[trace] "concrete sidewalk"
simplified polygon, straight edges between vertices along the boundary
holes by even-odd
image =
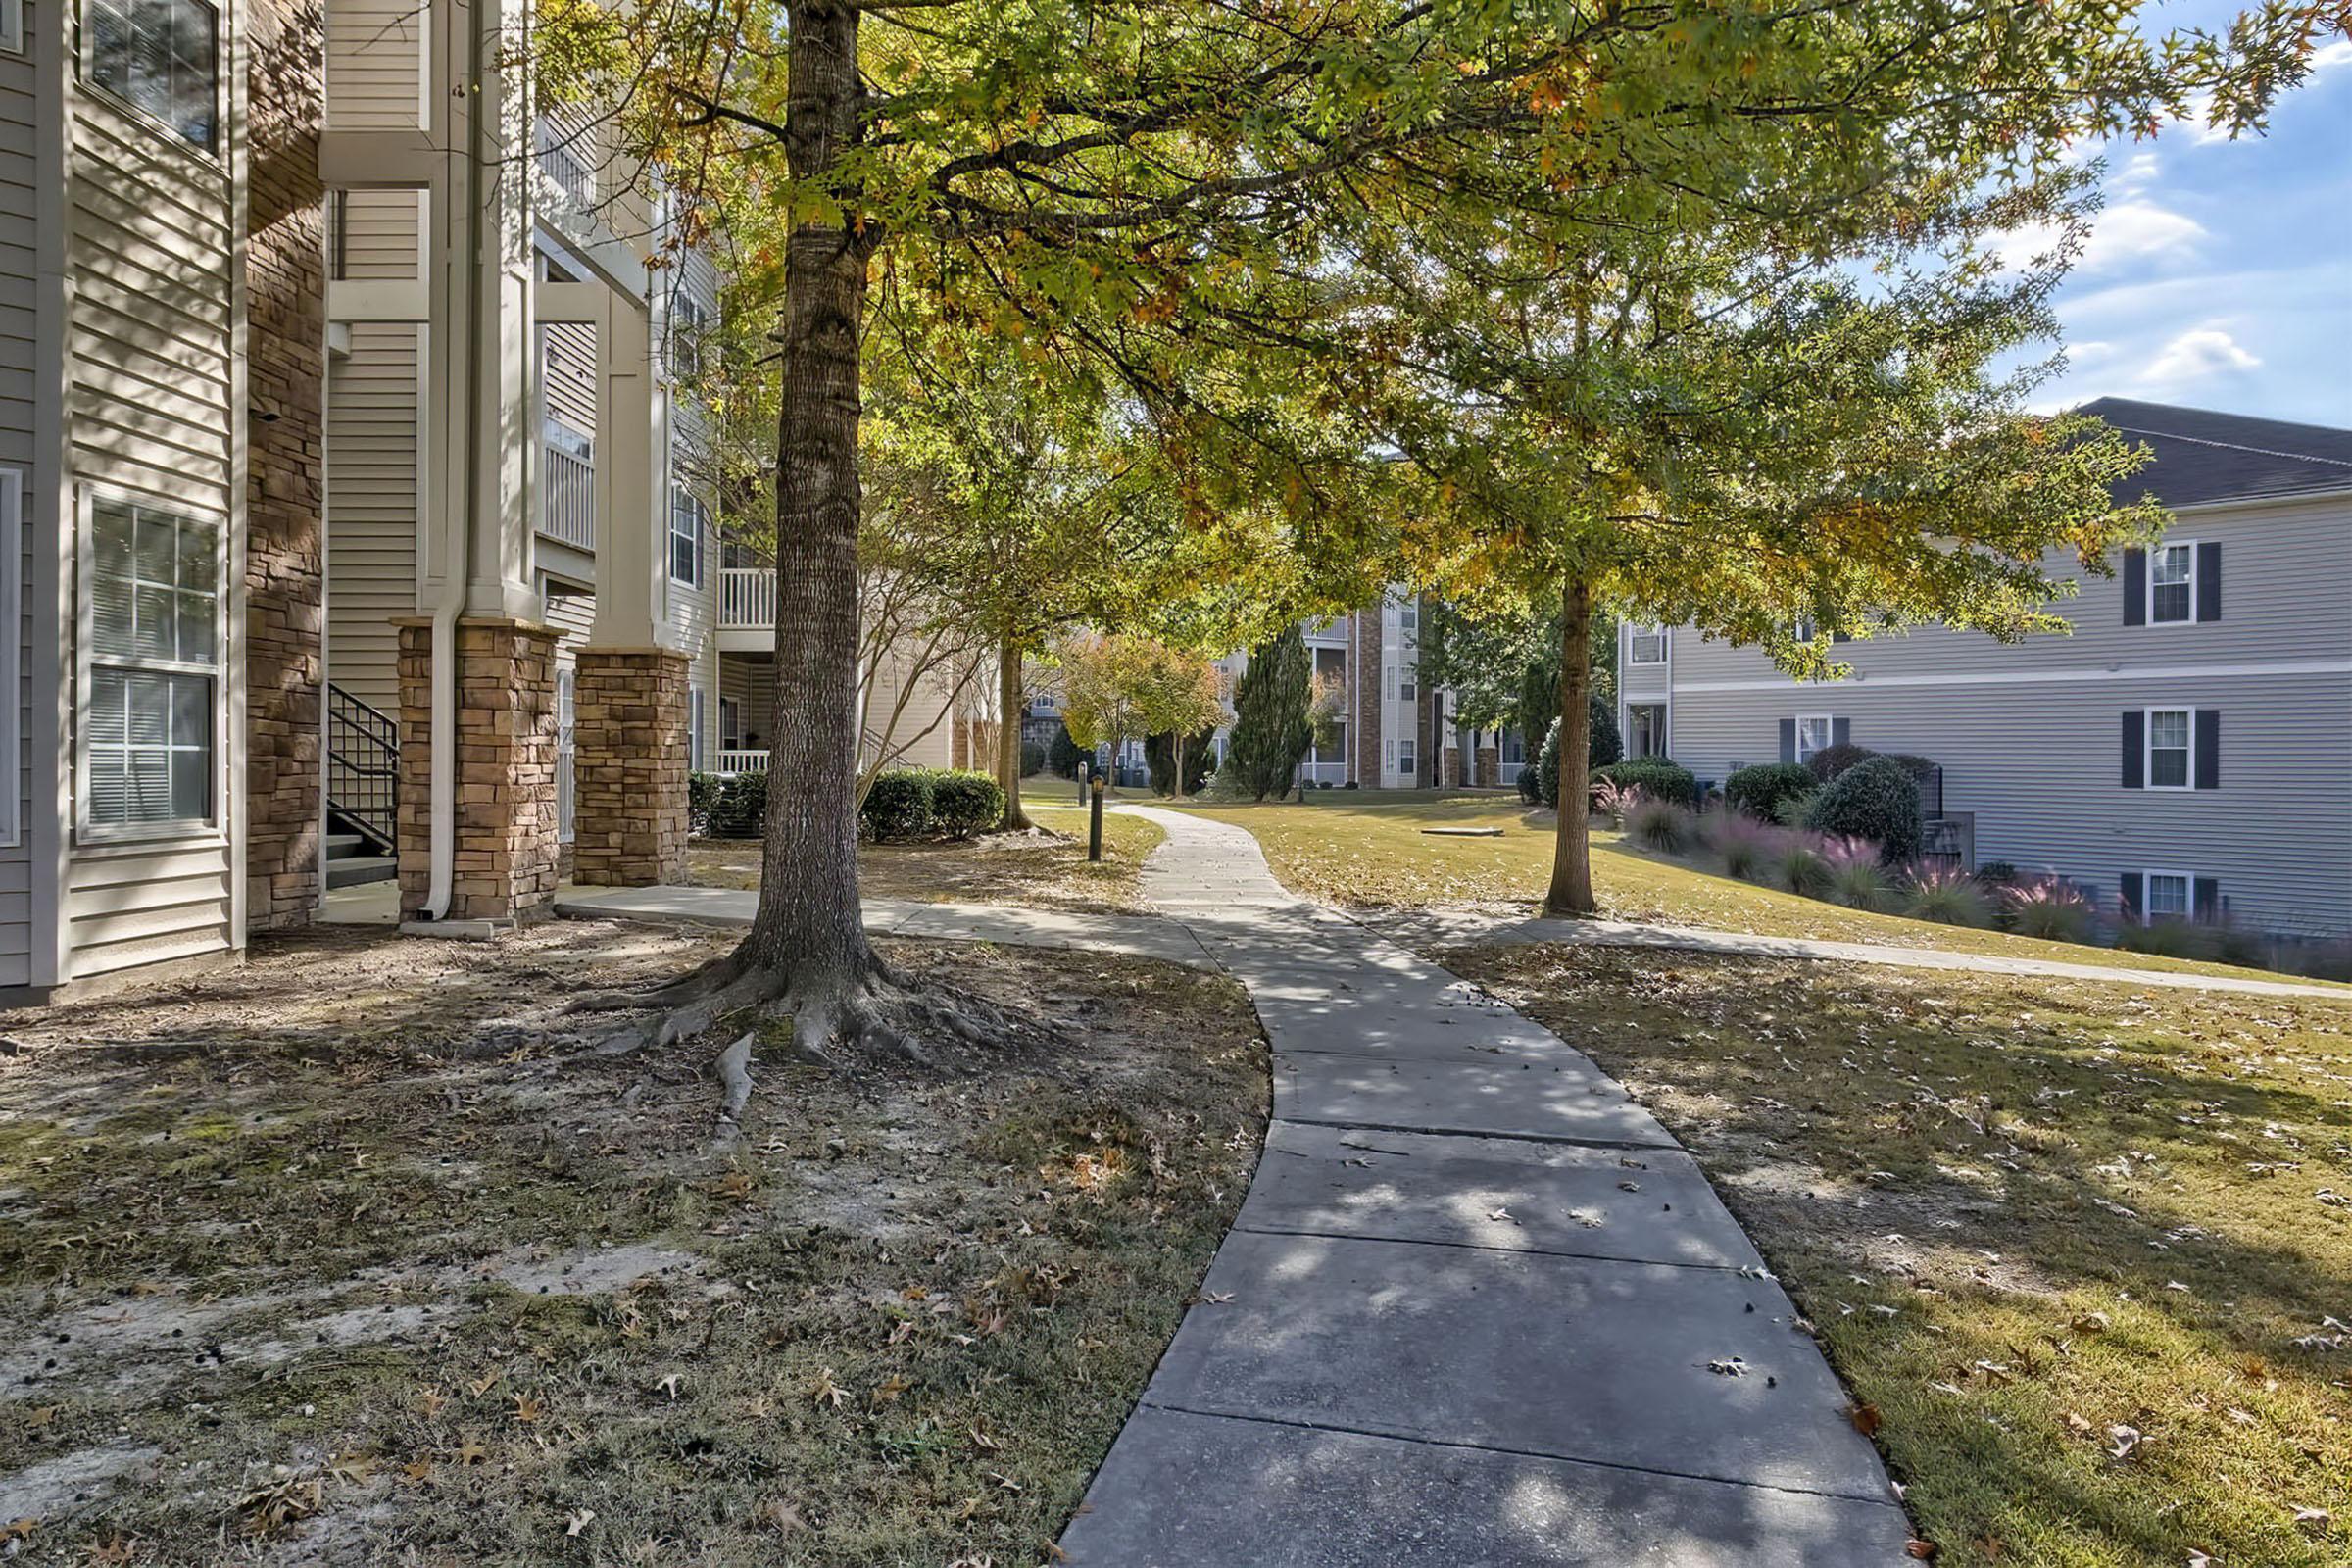
[[[1875,1451],[1845,1418],[1845,1396],[1779,1288],[1688,1155],[1620,1086],[1551,1034],[1396,944],[1281,890],[1246,830],[1184,814],[1144,809],[1169,836],[1146,864],[1146,890],[1251,993],[1275,1052],[1274,1120],[1259,1170],[1200,1293],[1060,1544],[1074,1563],[1099,1568],[1356,1568],[1396,1564],[1626,1564],[1779,1568],[1903,1563],[1909,1530]]]
[[[868,898],[861,906],[869,933],[911,938],[1083,949],[1212,968],[1212,958],[1183,924],[1154,916],[1068,912],[1038,908]],[[759,903],[756,891],[683,886],[637,888],[591,888],[567,884],[559,890],[555,907],[559,916],[749,927]]]

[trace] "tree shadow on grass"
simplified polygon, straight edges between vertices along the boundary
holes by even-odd
[[[2325,1323],[2352,1317],[2352,1214],[2321,1197],[2352,1185],[2352,1010],[2323,1003],[1983,976],[1943,976],[1690,956],[1524,948],[1447,956],[1620,1076],[1690,1147],[1817,1327],[1826,1351],[1879,1424],[1877,1438],[1944,1561],[2170,1564],[2202,1549],[2222,1561],[2317,1566],[2344,1561],[2352,1482],[2344,1383],[2352,1340]],[[2296,1507],[2328,1509],[2337,1523],[2296,1522]]]

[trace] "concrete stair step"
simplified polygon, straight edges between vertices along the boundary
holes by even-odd
[[[391,879],[397,874],[397,862],[394,858],[385,856],[344,856],[330,857],[325,867],[327,886],[332,889]]]

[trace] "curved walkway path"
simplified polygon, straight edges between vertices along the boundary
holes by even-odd
[[[1846,1397],[1785,1296],[1688,1155],[1621,1087],[1554,1036],[1407,951],[1279,887],[1246,830],[1179,813],[1141,809],[1168,833],[1144,869],[1148,893],[1250,993],[1274,1047],[1274,1117],[1258,1172],[1203,1287],[1060,1544],[1085,1568],[1371,1568],[1375,1565],[1653,1564],[1687,1568],[1821,1568],[1904,1562],[1908,1529],[1876,1452],[1845,1418]]]

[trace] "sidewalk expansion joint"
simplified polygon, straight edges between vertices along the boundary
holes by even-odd
[[[1780,1484],[1529,1448],[1436,1438],[1416,1434],[1166,1403],[1145,1397],[1137,1408],[1345,1436],[1364,1437],[1434,1448],[1493,1454],[1748,1489],[1756,1492],[1816,1497],[1883,1506],[1900,1512],[1900,1503],[1892,1497]]]
[[[1489,1131],[1459,1127],[1278,1116],[1271,1119],[1274,1123],[1349,1130],[1487,1139],[1608,1150],[1639,1151],[1669,1151],[1686,1153],[1681,1145],[1669,1138],[1666,1143],[1573,1136],[1565,1134]]]
[[[1515,1257],[1545,1257],[1714,1273],[1747,1278],[1760,1284],[1777,1282],[1769,1273],[1758,1276],[1751,1265],[1699,1262],[1539,1247],[1515,1247],[1433,1238],[1395,1236],[1237,1223],[1232,1229],[1249,1234],[1472,1250]]]

